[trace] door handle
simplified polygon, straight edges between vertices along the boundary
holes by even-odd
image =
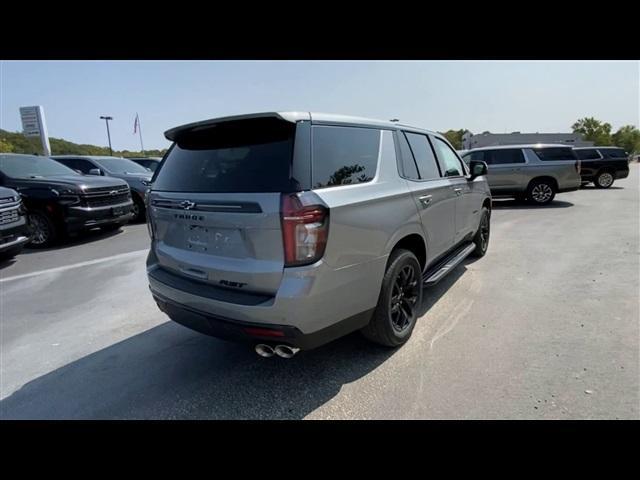
[[[462,188],[454,188],[454,193],[455,191],[456,195],[460,196],[462,193]]]
[[[428,207],[432,200],[432,195],[427,195],[419,197],[419,200],[423,207],[424,208]]]

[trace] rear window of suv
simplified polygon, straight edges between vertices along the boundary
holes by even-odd
[[[270,118],[245,120],[218,124],[180,133],[154,180],[153,189],[161,191],[224,193],[233,192],[246,193],[253,192],[288,192],[302,189],[301,184],[292,177],[293,146],[296,126],[292,123]]]
[[[568,147],[567,148],[557,147],[551,147],[549,148],[533,148],[533,150],[540,159],[544,161],[553,161],[572,160],[576,160],[577,158],[572,148]]]

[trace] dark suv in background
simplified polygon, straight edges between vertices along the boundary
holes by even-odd
[[[130,157],[126,158],[154,172],[160,164],[161,160],[161,157]]]
[[[63,155],[51,157],[60,163],[85,175],[99,175],[123,179],[129,185],[134,205],[134,221],[141,221],[145,219],[145,194],[149,188],[152,175],[152,171],[128,159],[120,157],[100,156],[83,156]]]
[[[17,154],[0,154],[0,185],[14,189],[20,194],[26,207],[31,237],[31,247],[48,247],[63,235],[97,227],[105,229],[116,229],[131,219],[133,206],[129,186],[121,179],[84,176],[47,157]]]
[[[15,191],[11,189],[0,187],[0,261],[8,259],[18,254],[29,240],[25,212],[20,195]]]
[[[611,187],[616,179],[626,178],[629,174],[629,155],[624,149],[617,147],[580,147],[574,149],[575,153],[582,162],[581,175],[583,184],[593,182],[596,188],[607,188]]]

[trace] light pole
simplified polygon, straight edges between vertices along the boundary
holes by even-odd
[[[100,116],[100,120],[101,119],[105,120],[107,130],[108,138],[109,143],[110,155],[113,156],[112,148],[111,144],[109,128],[109,120],[113,120],[113,117],[109,116]]]

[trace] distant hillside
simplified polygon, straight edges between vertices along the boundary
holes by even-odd
[[[14,132],[10,132],[0,129],[0,153],[15,153],[32,154],[36,153],[42,155],[43,151],[39,137],[25,137],[22,133]],[[109,155],[109,148],[85,144],[78,144],[62,139],[48,137],[53,155],[73,154],[76,155]],[[113,152],[114,156],[131,157],[142,156],[142,151],[114,150]],[[166,152],[166,148],[162,150],[145,150],[145,156],[161,156]]]

